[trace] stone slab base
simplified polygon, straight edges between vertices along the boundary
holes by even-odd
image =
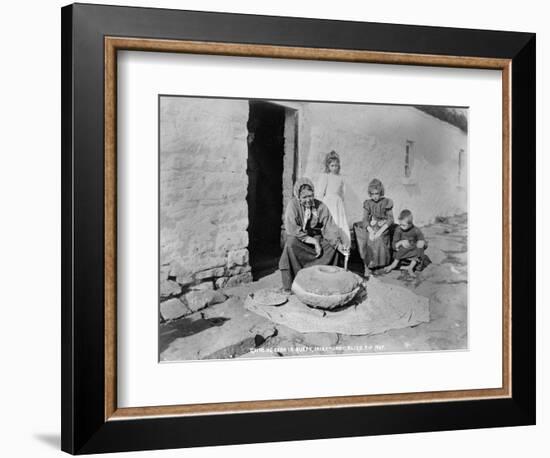
[[[414,326],[430,320],[429,311],[429,299],[415,294],[405,287],[384,283],[372,277],[367,284],[367,292],[349,306],[337,311],[323,311],[311,308],[299,301],[295,295],[290,296],[288,302],[281,306],[267,306],[255,302],[252,296],[248,296],[244,303],[247,309],[276,323],[284,325],[301,333],[320,332],[336,333],[350,335],[369,335],[380,334],[391,329],[399,329]]]

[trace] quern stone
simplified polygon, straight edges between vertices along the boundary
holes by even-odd
[[[324,309],[331,309],[342,306],[352,300],[355,295],[357,294],[362,283],[362,279],[355,274],[336,266],[312,266],[300,270],[296,276],[292,285],[292,291],[298,298],[302,302],[313,307]]]

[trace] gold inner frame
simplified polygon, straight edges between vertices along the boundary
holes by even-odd
[[[244,413],[263,411],[331,408],[393,404],[470,400],[511,397],[511,343],[511,158],[511,60],[487,58],[395,53],[351,50],[310,48],[206,42],[110,37],[104,37],[104,74],[104,162],[105,264],[104,268],[105,280],[105,352],[104,409],[106,421],[135,419],[144,417]],[[503,278],[502,301],[502,376],[503,384],[501,388],[420,392],[397,394],[340,396],[297,399],[272,400],[118,408],[117,401],[117,328],[116,297],[117,286],[116,275],[117,219],[117,146],[116,142],[117,126],[116,122],[117,102],[117,50],[256,57],[410,65],[437,66],[502,70],[502,191],[503,211],[502,222],[503,238],[502,253],[503,259],[502,272]]]

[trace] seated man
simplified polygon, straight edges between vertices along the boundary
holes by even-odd
[[[297,180],[294,189],[294,198],[289,202],[285,213],[284,222],[287,238],[278,266],[281,271],[283,287],[284,291],[290,291],[292,283],[298,271],[303,268],[314,265],[338,265],[338,251],[345,255],[346,251],[338,236],[339,230],[325,204],[314,198],[314,187],[312,181],[304,177]]]

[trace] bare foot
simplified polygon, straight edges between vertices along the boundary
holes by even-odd
[[[390,273],[393,269],[393,267],[391,265],[386,267],[385,266],[384,271],[386,273]]]
[[[411,268],[407,268],[403,270],[409,275],[409,276],[414,278],[415,276],[416,278],[416,275],[413,269]]]
[[[366,278],[369,278],[372,273],[372,272],[369,267],[365,267],[364,271],[364,275],[362,275]]]

